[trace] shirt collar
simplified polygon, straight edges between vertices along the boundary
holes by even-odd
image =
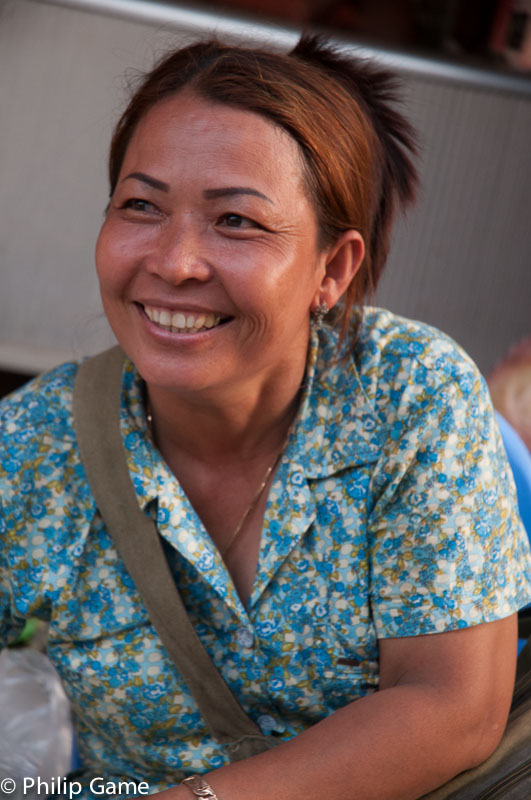
[[[127,356],[123,362],[120,425],[128,466],[140,507],[144,509],[148,503],[157,499],[159,492],[159,485],[160,481],[158,463],[162,457],[156,453],[151,440],[145,413],[144,394],[144,383],[133,364]]]
[[[324,325],[319,331],[312,330],[302,399],[288,448],[296,452],[302,469],[307,478],[323,478],[346,468],[376,461],[381,450],[380,429],[373,406],[365,392],[355,362],[355,348],[350,337],[338,348],[338,332]]]
[[[282,533],[263,537],[257,577],[250,601],[250,609],[254,606],[275,572],[315,519],[316,511],[310,480],[328,477],[347,468],[376,461],[380,453],[379,430],[372,406],[364,391],[354,359],[352,346],[338,350],[338,335],[327,326],[318,331],[312,330],[300,405],[268,499],[268,509],[280,504],[287,514],[282,526]],[[140,506],[144,511],[151,501],[152,513],[157,516],[160,532],[200,573],[241,619],[247,615],[225,573],[225,567],[176,480],[151,441],[145,416],[143,383],[133,364],[127,358],[124,365],[122,386],[121,427],[128,465]],[[165,501],[170,496],[174,504],[179,510],[179,520],[167,511]],[[265,527],[275,524],[276,515],[266,512]]]
[[[381,451],[381,430],[373,405],[365,393],[355,361],[355,348],[349,336],[339,349],[337,331],[325,325],[319,331],[311,329],[306,369],[300,404],[284,456],[296,463],[307,479],[324,478],[344,469],[376,461]],[[163,478],[160,472],[160,458],[150,440],[145,414],[143,383],[132,362],[126,358],[124,366],[122,384],[121,429],[130,469],[141,508],[157,497],[160,489],[157,485]]]

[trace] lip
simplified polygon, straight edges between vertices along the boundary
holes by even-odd
[[[209,306],[200,305],[196,305],[192,303],[182,303],[157,300],[150,300],[134,301],[134,305],[138,306],[143,310],[146,306],[149,307],[164,309],[171,313],[180,312],[180,311],[198,314],[206,314],[210,313],[223,318],[227,318],[231,316],[226,313]]]
[[[161,342],[187,342],[191,343],[210,338],[232,323],[234,317],[218,314],[224,318],[224,321],[212,328],[193,331],[181,332],[167,330],[149,319],[144,309],[144,304],[136,301],[134,305],[138,314],[141,319],[144,326],[152,336]],[[166,304],[147,302],[145,305],[164,309],[174,313],[179,311],[199,314],[214,313],[211,309],[207,309],[189,305],[170,306]]]

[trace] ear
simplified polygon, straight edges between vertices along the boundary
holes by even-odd
[[[365,246],[361,234],[355,230],[349,230],[342,233],[335,243],[323,253],[323,262],[322,267],[324,271],[321,283],[312,303],[311,310],[313,311],[319,304],[326,303],[329,309],[333,308],[347,289],[361,265],[365,254]]]

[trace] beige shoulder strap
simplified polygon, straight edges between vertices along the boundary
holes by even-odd
[[[122,370],[124,354],[117,346],[83,362],[79,368],[74,387],[74,423],[81,459],[98,508],[130,575],[143,599],[154,627],[194,698],[214,738],[227,746],[231,761],[237,761],[268,749],[276,743],[274,738],[264,736],[258,726],[247,716],[209,656],[190,621],[165,557],[156,525],[139,507],[127,466],[120,430],[120,402]]]

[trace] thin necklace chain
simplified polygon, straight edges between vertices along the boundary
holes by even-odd
[[[228,542],[221,548],[217,547],[223,560],[235,543],[249,515],[256,505],[262,495],[272,473],[276,469],[288,442],[292,427],[293,422],[289,428],[283,443],[272,464],[268,467],[260,484],[250,503],[246,508],[235,529],[231,535]],[[153,418],[149,402],[146,398],[146,419],[149,433],[152,441],[154,441],[153,432]]]
[[[218,549],[223,559],[226,556],[235,543],[242,529],[245,522],[262,495],[270,477],[273,471],[277,466],[285,449],[291,428],[291,426],[281,448],[276,456],[274,461],[268,468],[260,485],[250,503],[245,510],[236,528],[227,542],[224,546],[225,547]]]

